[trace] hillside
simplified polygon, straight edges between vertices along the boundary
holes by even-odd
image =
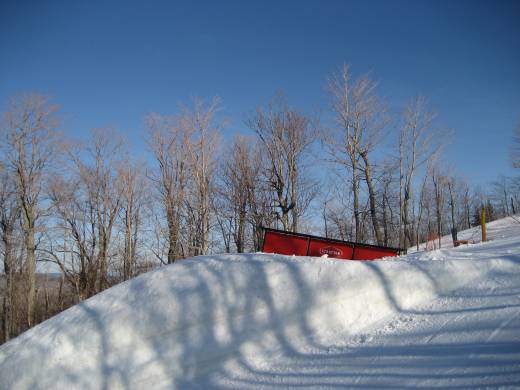
[[[488,241],[507,238],[511,238],[518,234],[518,230],[515,228],[516,224],[520,226],[520,216],[513,216],[486,223],[486,226]],[[466,230],[458,232],[457,238],[460,240],[467,240],[471,243],[480,243],[482,234],[480,226],[476,226]],[[453,243],[451,234],[441,236],[441,248],[449,248],[453,247]],[[430,249],[434,246],[438,249],[438,240],[434,240],[430,242]],[[426,249],[427,243],[421,243],[419,246],[420,250]],[[408,249],[408,253],[416,251],[416,247],[414,246]]]
[[[205,256],[187,260],[148,273],[106,291],[33,328],[0,348],[0,388],[32,389],[37,388],[202,388],[260,388],[301,387],[462,388],[488,387],[515,388],[520,387],[520,223],[509,218],[489,224],[489,242],[462,247],[415,253],[395,259],[364,262],[258,254]]]

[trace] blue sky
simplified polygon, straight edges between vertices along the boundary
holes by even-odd
[[[224,114],[230,120],[225,135],[246,131],[243,122],[248,113],[280,91],[284,91],[291,105],[309,112],[327,112],[327,96],[324,88],[326,77],[344,63],[350,63],[355,74],[369,73],[379,82],[381,94],[396,112],[414,95],[424,95],[439,115],[439,125],[452,129],[454,136],[445,159],[457,174],[468,177],[475,183],[486,183],[500,174],[512,174],[509,164],[509,150],[513,129],[520,121],[520,2],[516,1],[215,1],[202,2],[148,1],[4,1],[0,2],[0,103],[3,108],[8,97],[22,92],[35,91],[52,96],[62,107],[65,131],[72,135],[82,135],[91,127],[113,126],[127,135],[138,155],[142,149],[143,116],[149,112],[173,113],[180,103],[189,103],[190,98],[219,96],[223,99]]]

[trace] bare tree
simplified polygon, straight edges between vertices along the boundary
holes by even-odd
[[[446,179],[446,184],[448,192],[449,197],[449,201],[451,221],[451,228],[457,230],[458,226],[456,219],[457,199],[457,189],[458,187],[456,178],[452,176],[448,176]]]
[[[43,250],[47,256],[43,258],[58,264],[64,278],[72,287],[79,301],[94,295],[96,291],[96,281],[98,273],[98,267],[95,255],[95,250],[97,243],[95,231],[95,225],[89,225],[87,221],[94,216],[94,211],[82,198],[80,187],[80,182],[77,177],[67,178],[56,176],[49,185],[49,195],[57,220],[56,230],[57,234],[56,242],[49,238],[49,248]]]
[[[385,126],[384,122],[374,118],[381,113],[381,108],[375,107],[373,106],[364,113],[366,122],[362,126],[367,130],[359,150],[359,154],[363,163],[361,169],[367,186],[369,198],[369,207],[375,240],[380,246],[382,243],[381,232],[377,212],[377,204],[374,177],[374,170],[375,166],[372,164],[371,153],[380,139],[381,133]]]
[[[115,223],[121,208],[121,189],[116,170],[121,154],[122,143],[115,132],[104,129],[93,130],[91,144],[86,148],[87,156],[92,161],[83,161],[80,154],[72,155],[73,160],[79,173],[79,177],[85,187],[88,203],[92,206],[95,217],[94,221],[97,228],[97,238],[99,245],[98,255],[99,269],[99,283],[98,292],[108,287],[108,272],[109,250]]]
[[[399,136],[399,168],[400,176],[399,180],[400,188],[400,245],[406,248],[413,243],[414,238],[413,231],[414,219],[410,214],[411,207],[414,203],[413,187],[414,179],[419,168],[424,164],[431,160],[439,150],[440,144],[435,138],[439,138],[439,132],[431,128],[432,122],[435,116],[431,111],[428,111],[424,97],[416,97],[405,109],[403,115],[403,122]]]
[[[511,192],[510,197],[511,195],[510,202],[511,212],[512,214],[516,214],[518,210],[518,205],[520,201],[520,178],[518,177],[512,177],[510,183],[510,188]]]
[[[271,102],[266,110],[257,109],[256,114],[247,121],[248,126],[258,135],[267,156],[268,164],[266,171],[267,180],[275,196],[276,201],[275,208],[279,210],[278,217],[282,224],[284,230],[298,231],[299,218],[306,209],[309,202],[308,198],[313,196],[311,188],[315,185],[307,179],[304,171],[304,158],[315,138],[315,126],[306,116],[294,110],[290,109],[282,96],[277,96]],[[308,196],[303,196],[304,192]]]
[[[333,74],[328,83],[328,87],[332,98],[332,109],[335,115],[336,123],[336,129],[339,134],[332,134],[327,136],[325,140],[333,162],[342,166],[349,172],[351,176],[350,183],[353,196],[353,213],[355,224],[355,240],[359,242],[361,230],[359,204],[359,176],[358,172],[359,158],[357,151],[360,140],[359,129],[354,129],[352,121],[353,112],[352,105],[352,91],[355,87],[352,82],[349,67],[345,64],[339,73]]]
[[[496,180],[492,182],[492,197],[499,207],[502,215],[507,217],[510,213],[510,181],[506,176],[501,175]]]
[[[428,177],[429,179],[428,171],[423,177],[420,188],[419,193],[419,200],[418,205],[417,220],[415,226],[415,236],[416,248],[418,252],[419,250],[420,236],[421,228],[425,211],[426,211],[427,223],[426,233],[423,237],[424,241],[428,241],[431,230],[430,216],[431,214],[431,192],[428,187]]]
[[[44,177],[53,157],[55,134],[57,123],[56,114],[58,107],[50,103],[49,99],[39,95],[32,94],[22,96],[11,101],[8,109],[4,115],[2,129],[7,166],[14,174],[16,182],[16,189],[21,211],[24,242],[26,256],[25,263],[25,269],[27,277],[27,323],[29,327],[33,325],[36,290],[35,272],[36,268],[36,255],[37,245],[36,238],[38,221],[41,215],[41,199]]]
[[[259,252],[262,248],[263,242],[263,227],[272,227],[278,215],[273,208],[275,204],[275,200],[270,183],[266,181],[265,166],[268,166],[268,159],[263,151],[262,144],[255,142],[250,149],[249,164],[250,162],[250,173],[247,186],[248,190],[248,220],[252,230],[252,249]]]
[[[353,210],[356,230],[355,237],[356,241],[361,240],[361,223],[359,186],[360,180],[360,173],[367,186],[369,199],[369,207],[375,241],[382,243],[380,228],[377,213],[377,203],[374,179],[374,165],[371,158],[372,152],[381,140],[388,121],[385,112],[385,107],[377,97],[375,91],[377,84],[366,75],[352,82],[349,67],[345,64],[341,70],[329,79],[328,87],[332,100],[332,109],[335,115],[336,125],[335,130],[324,139],[334,163],[344,167],[349,171],[351,176],[350,183],[353,195]]]
[[[162,116],[154,113],[147,117],[147,125],[150,137],[149,145],[159,168],[150,176],[158,189],[161,206],[167,220],[167,264],[187,255],[200,255],[208,252],[210,242],[211,214],[212,198],[215,190],[214,186],[217,152],[220,124],[216,119],[216,114],[219,109],[219,99],[215,98],[207,105],[201,100],[196,100],[192,109],[183,108],[178,116]],[[164,263],[161,255],[156,253],[157,257]]]
[[[330,238],[330,224],[329,220],[330,212],[330,205],[333,200],[330,189],[324,193],[320,194],[319,198],[320,204],[321,217],[323,221],[323,233],[326,238]]]
[[[326,236],[330,238],[337,238],[343,240],[352,240],[354,237],[354,226],[352,210],[348,207],[351,204],[352,196],[351,192],[347,191],[345,193],[343,183],[344,179],[343,172],[337,171],[325,185],[328,189],[327,193],[322,195],[322,212],[324,221],[327,221]]]
[[[121,189],[121,220],[124,233],[124,244],[122,256],[123,268],[123,279],[127,280],[133,277],[136,273],[137,257],[137,249],[140,239],[144,199],[146,187],[142,170],[138,164],[125,159],[120,165],[118,169],[118,173]]]
[[[470,187],[467,180],[462,179],[459,184],[458,189],[459,208],[458,206],[460,216],[459,218],[461,227],[464,229],[469,229],[471,226],[471,217],[472,201],[473,201]]]
[[[183,252],[181,236],[181,230],[188,177],[188,157],[191,135],[188,128],[179,126],[178,118],[172,117],[166,117],[156,114],[152,114],[147,116],[147,123],[149,134],[149,145],[158,165],[158,169],[151,177],[158,190],[160,200],[167,222],[167,263],[170,264],[183,256]],[[156,253],[157,257],[163,262],[161,255]]]
[[[250,146],[251,140],[241,136],[237,136],[226,154],[227,158],[223,161],[222,172],[222,180],[219,191],[223,197],[226,205],[220,209],[225,213],[224,219],[229,222],[229,231],[238,253],[244,252],[246,243],[246,234],[251,186],[251,178],[254,174],[251,159],[252,151]]]
[[[273,199],[271,190],[263,174],[265,161],[262,157],[261,146],[255,140],[242,136],[236,136],[234,142],[225,153],[227,157],[222,161],[221,176],[219,186],[219,198],[215,204],[215,212],[224,240],[226,252],[230,252],[232,242],[239,253],[248,250],[261,250],[263,237],[263,227],[271,227],[274,218],[273,209]]]
[[[222,123],[217,121],[216,115],[219,109],[220,103],[219,98],[214,98],[209,104],[205,104],[201,99],[195,100],[193,109],[184,108],[181,115],[180,126],[184,128],[186,132],[193,135],[188,150],[188,161],[191,179],[188,186],[189,191],[186,200],[188,223],[188,235],[190,250],[190,254],[197,256],[207,254],[209,249],[210,239],[211,200],[215,193],[215,180],[217,165],[217,154],[219,145],[220,131]]]
[[[387,246],[392,244],[398,246],[399,242],[394,238],[398,235],[396,229],[398,225],[395,220],[397,214],[396,210],[398,207],[398,201],[399,199],[396,187],[396,178],[394,174],[396,170],[396,166],[395,162],[387,162],[384,166],[379,182],[380,184],[382,218],[383,236],[383,244]]]
[[[86,146],[71,147],[68,151],[71,163],[71,173],[64,177],[57,177],[52,180],[49,191],[49,196],[58,219],[57,230],[69,238],[62,243],[60,239],[45,251],[49,259],[59,266],[66,278],[76,291],[79,300],[85,299],[109,287],[109,266],[111,255],[110,251],[116,226],[116,221],[122,208],[122,186],[117,170],[120,162],[122,142],[113,131],[101,129],[92,131],[92,138]],[[60,253],[68,256],[59,257]]]
[[[439,173],[439,168],[432,167],[431,172],[431,177],[434,191],[434,195],[435,207],[437,232],[439,248],[441,247],[441,239],[443,231],[443,217],[444,211],[445,197],[446,177]]]

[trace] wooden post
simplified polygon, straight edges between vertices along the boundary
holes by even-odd
[[[481,222],[482,238],[482,242],[483,242],[487,241],[486,222],[486,212],[485,207],[482,207],[481,218]]]

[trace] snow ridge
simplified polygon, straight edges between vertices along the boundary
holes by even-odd
[[[490,225],[488,231],[493,242],[464,247],[416,253],[395,259],[367,262],[257,254],[205,256],[182,261],[146,274],[110,289],[76,306],[37,326],[0,348],[0,388],[32,389],[37,388],[273,388],[299,386],[321,387],[350,386],[363,383],[372,387],[384,387],[394,381],[396,386],[440,383],[440,374],[431,367],[420,375],[407,373],[411,369],[406,357],[378,354],[395,366],[391,373],[378,373],[374,358],[365,358],[389,343],[398,332],[402,340],[401,348],[412,340],[430,347],[458,322],[474,318],[498,321],[478,338],[479,342],[488,342],[505,336],[510,346],[520,345],[518,337],[508,335],[512,328],[520,330],[520,293],[520,225],[506,219]],[[491,379],[489,384],[520,384],[520,369],[512,374],[514,368],[520,368],[520,351],[508,351],[508,361],[501,366],[504,375],[490,374],[488,365],[459,378],[471,385],[485,371]],[[484,298],[476,298],[483,290],[495,300],[479,312]],[[446,348],[455,348],[463,336],[445,340]],[[476,309],[468,316],[464,304],[475,304]],[[347,367],[357,367],[355,371],[346,376]],[[450,386],[456,384],[453,376],[448,376]],[[503,318],[502,311],[510,316],[507,321]],[[339,363],[344,371],[337,372]],[[469,350],[465,357],[471,360]]]

